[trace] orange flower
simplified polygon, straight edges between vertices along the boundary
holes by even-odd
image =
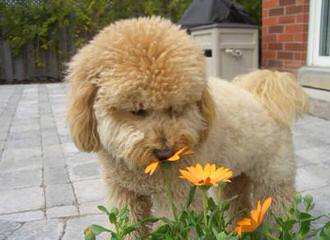
[[[258,200],[256,209],[252,210],[250,213],[250,217],[248,218],[244,218],[238,221],[236,226],[234,230],[240,237],[243,231],[244,232],[252,232],[256,230],[259,227],[263,220],[265,214],[270,206],[272,201],[271,197],[269,197],[261,204]]]
[[[178,151],[164,161],[168,161],[172,162],[180,160],[181,157],[185,155],[193,154],[192,150],[187,147],[185,147],[178,150]],[[152,175],[158,167],[161,162],[162,161],[156,160],[154,161],[153,161],[146,167],[144,172],[147,174]]]
[[[198,186],[205,185],[209,186],[210,185],[217,186],[220,181],[226,182],[230,182],[229,178],[233,175],[232,171],[223,167],[221,167],[217,169],[216,168],[215,164],[210,165],[209,163],[205,165],[204,170],[203,168],[200,164],[196,164],[195,168],[194,166],[187,167],[187,170],[180,170],[181,176],[179,177],[187,180],[193,184]]]

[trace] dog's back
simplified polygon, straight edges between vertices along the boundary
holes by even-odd
[[[205,159],[208,161],[215,161],[222,165],[229,167],[235,171],[237,168],[237,173],[241,172],[251,167],[251,159],[254,158],[262,159],[267,154],[271,154],[276,151],[277,147],[284,135],[290,134],[289,128],[280,126],[265,107],[254,96],[244,89],[230,82],[215,78],[210,78],[208,84],[211,94],[215,104],[215,119],[203,148],[201,159]]]

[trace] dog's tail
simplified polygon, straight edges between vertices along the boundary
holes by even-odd
[[[294,76],[291,73],[266,70],[258,70],[248,74],[239,76],[234,79],[234,83],[250,92],[258,101],[262,103],[276,121],[283,126],[287,126],[300,117],[308,110],[309,105],[307,96],[297,82]]]

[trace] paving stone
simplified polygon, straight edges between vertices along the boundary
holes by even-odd
[[[68,143],[62,144],[63,148],[63,152],[66,154],[75,153],[79,152],[79,151],[74,144],[75,143],[70,142]]]
[[[23,211],[29,211],[33,210],[42,209],[44,206],[44,202],[43,189],[39,187],[34,187],[32,188],[25,188],[21,189],[13,190],[0,191],[0,214],[11,213]]]
[[[71,166],[82,164],[84,164],[92,162],[96,162],[96,155],[92,153],[88,153],[81,152],[77,153],[73,153],[65,155],[66,163]]]
[[[41,155],[41,148],[39,147],[33,147],[29,148],[23,148],[9,149],[5,149],[4,153],[3,154],[3,161],[23,161],[28,158],[35,157],[40,157]]]
[[[4,240],[8,238],[7,237],[11,235],[15,230],[19,229],[22,225],[21,223],[13,222],[11,222],[0,220],[0,240]]]
[[[10,129],[10,134],[15,133],[19,133],[27,131],[39,130],[40,128],[38,121],[37,123],[33,124],[28,124],[12,126]]]
[[[96,224],[106,226],[107,224],[107,218],[103,215],[90,215],[92,216],[79,217],[67,220],[65,233],[62,239],[63,240],[74,240],[83,239],[84,237],[83,232],[85,228],[93,224]],[[104,234],[100,235],[99,239],[105,239],[105,235]]]
[[[44,212],[40,210],[35,210],[37,211],[30,211],[17,213],[11,214],[0,215],[0,220],[12,221],[19,222],[26,222],[31,221],[40,220],[45,218],[44,213]]]
[[[11,140],[6,142],[6,149],[13,149],[17,150],[17,148],[32,148],[36,147],[40,148],[41,144],[40,139],[36,138],[30,138],[32,139],[27,139]]]
[[[12,124],[15,125],[21,125],[28,124],[28,125],[37,123],[39,122],[39,118],[37,117],[33,118],[29,117],[27,118],[22,119],[18,118],[14,118],[12,121]]]
[[[44,146],[43,149],[43,153],[44,163],[46,167],[63,166],[65,165],[65,161],[61,146],[62,145],[57,144],[57,145]]]
[[[57,166],[53,167],[46,167],[44,170],[44,184],[47,185],[58,184],[65,183],[69,183],[69,178],[65,166]]]
[[[48,185],[46,188],[46,204],[47,208],[56,206],[71,205],[75,204],[75,201],[72,189],[72,186],[69,184],[59,184],[55,185]]]
[[[2,115],[2,117],[0,117],[0,121],[2,124],[0,126],[0,132],[4,133],[8,133],[10,128],[11,120],[11,118],[10,117],[6,118],[5,119]]]
[[[43,129],[41,133],[42,141],[43,146],[56,145],[60,144],[60,142],[56,129]]]
[[[294,139],[293,137],[294,142],[294,146],[296,150],[306,149],[311,148],[323,146],[327,146],[328,144],[321,140],[316,138],[307,137],[303,135],[294,135]]]
[[[16,111],[15,116],[18,120],[29,120],[35,118],[39,118],[40,116],[38,112],[37,111],[35,112],[30,112]],[[30,130],[33,131],[38,131],[36,130]],[[23,101],[25,100],[20,100]]]
[[[60,207],[56,207],[48,208],[46,211],[47,218],[59,218],[68,217],[77,216],[78,214],[78,210],[76,206],[58,206]]]
[[[100,179],[96,179],[98,180],[89,180],[78,182],[73,183],[75,190],[75,191],[79,204],[96,201],[104,199],[105,195],[105,192],[103,184]]]
[[[56,127],[53,116],[51,115],[42,115],[40,118],[40,122],[42,130],[43,129],[50,129],[50,128],[54,129]],[[50,112],[51,114],[51,111]]]
[[[57,124],[58,134],[61,135],[68,135],[69,133],[69,131],[67,127],[59,127]],[[65,118],[65,116],[62,117]]]
[[[40,186],[42,182],[42,170],[40,169],[34,169],[30,170],[25,170],[6,172],[0,172],[0,190],[16,188]]]
[[[6,131],[0,131],[0,141],[5,141],[7,138],[8,132]]]
[[[58,240],[60,237],[63,231],[63,223],[57,220],[47,220],[49,221],[41,220],[43,221],[30,222],[26,223],[18,230],[13,233],[8,239],[9,240]]]
[[[72,141],[71,136],[68,134],[64,134],[66,135],[59,135],[61,143],[67,143]]]
[[[14,222],[30,222],[30,226],[25,224],[9,239],[59,239],[63,229],[62,223],[52,220],[47,222],[38,220],[46,218],[45,213],[49,219],[73,217],[78,214],[77,204],[80,214],[94,214],[99,213],[96,205],[103,205],[105,188],[99,177],[95,154],[80,153],[72,142],[65,119],[66,97],[67,84],[60,84],[0,86],[0,216],[0,220]],[[296,150],[296,157],[298,166],[297,175],[297,190],[306,190],[315,195],[317,212],[329,212],[330,179],[329,175],[330,163],[330,122],[311,116],[307,116],[302,120],[298,121],[293,127],[293,133]],[[67,230],[62,239],[83,239],[83,229],[93,223],[106,224],[106,217],[97,215],[82,217],[75,217],[67,221]],[[41,185],[41,169],[43,169],[48,209],[45,209],[45,198]],[[73,186],[78,201],[76,204],[72,187],[69,183],[70,179],[74,181]],[[4,236],[1,231],[4,224],[0,224],[0,239]],[[68,179],[68,171],[70,175]]]
[[[49,105],[48,104],[50,103],[45,103],[47,104],[41,105],[39,107],[39,114],[40,112],[41,116],[47,114],[51,114],[52,112],[52,111]],[[45,121],[41,121],[41,126],[42,128],[46,128],[50,127],[50,125],[54,124],[52,123],[48,123]]]
[[[323,162],[324,164],[330,163],[330,145],[324,145],[326,146],[314,147],[315,148],[301,149],[296,151],[296,155],[301,158],[302,158],[306,161],[306,165],[311,164],[315,164]]]
[[[3,171],[10,171],[21,170],[34,169],[38,169],[42,168],[42,161],[41,157],[28,157],[30,158],[22,159],[18,159],[20,160],[15,159],[9,160],[2,160],[0,163],[0,169]]]
[[[314,124],[307,124],[300,126],[300,128],[299,133],[303,135],[307,138],[316,139],[326,144],[330,144],[330,123],[328,122],[324,122],[326,123]]]
[[[68,168],[69,170],[70,178],[72,182],[77,181],[91,179],[100,178],[100,173],[99,168],[96,162],[92,162],[90,163],[82,164],[73,166]]]
[[[303,191],[316,189],[330,185],[330,177],[329,179],[330,168],[327,167],[323,164],[313,164],[315,165],[311,165],[304,167],[298,168],[297,171],[296,182],[296,186],[298,191]]]
[[[41,135],[39,130],[30,130],[32,131],[19,132],[15,132],[10,134],[8,140],[14,140],[25,139],[29,139],[36,138],[41,139]]]
[[[312,163],[307,159],[306,160],[303,156],[295,154],[296,164],[297,168],[304,167],[308,165],[314,164]]]
[[[92,214],[99,214],[100,212],[97,207],[98,206],[100,205],[105,206],[105,201],[103,200],[98,200],[100,201],[90,202],[84,203],[78,206],[79,210],[81,215]]]

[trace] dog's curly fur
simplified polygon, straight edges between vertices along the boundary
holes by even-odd
[[[237,194],[232,211],[247,207],[257,199],[261,199],[269,195],[273,197],[273,210],[279,211],[283,202],[289,201],[294,190],[295,166],[291,132],[288,125],[307,110],[307,97],[290,74],[261,70],[237,77],[233,83],[214,78],[206,80],[204,57],[200,48],[191,37],[167,20],[157,17],[150,17],[119,21],[107,27],[76,54],[70,63],[67,78],[70,84],[68,111],[67,117],[72,138],[79,150],[97,153],[103,176],[109,195],[109,205],[119,207],[127,204],[130,209],[130,216],[133,221],[151,215],[167,214],[169,209],[164,200],[163,181],[160,171],[151,176],[144,174],[143,168],[154,159],[153,150],[169,147],[177,149],[188,145],[196,153],[173,164],[171,188],[176,202],[183,201],[189,185],[178,178],[178,169],[199,162],[212,162],[232,169],[236,176],[220,195],[224,197]],[[140,234],[146,232],[148,227],[140,228]],[[193,207],[199,207],[200,203],[198,198]]]

